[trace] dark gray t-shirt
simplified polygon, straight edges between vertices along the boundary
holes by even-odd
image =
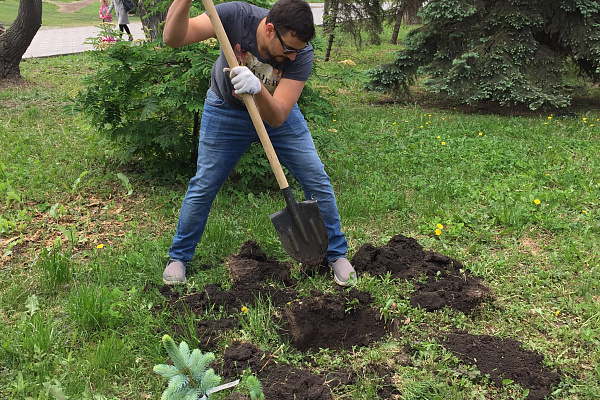
[[[299,50],[293,62],[287,58],[282,62],[276,63],[269,59],[262,58],[259,53],[257,45],[256,34],[258,26],[262,19],[267,16],[268,10],[243,2],[219,3],[216,8],[239,64],[247,66],[261,81],[272,95],[281,78],[303,81],[307,81],[311,71],[314,58],[314,52],[310,43],[305,49]],[[222,51],[211,71],[211,89],[221,98],[233,107],[246,109],[240,97],[234,94],[230,78],[223,72],[223,68],[228,67],[227,61]]]

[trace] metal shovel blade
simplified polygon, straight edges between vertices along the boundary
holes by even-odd
[[[324,258],[328,245],[328,235],[316,200],[309,200],[299,203],[294,200],[289,187],[282,189],[287,205],[284,209],[270,215],[272,221],[283,247],[290,256],[301,263],[308,264],[317,264]]]

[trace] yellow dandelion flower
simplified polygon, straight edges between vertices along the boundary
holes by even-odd
[[[548,116],[548,119],[551,120],[552,118],[552,116]]]
[[[437,136],[437,139],[440,139],[440,136]]]
[[[592,127],[595,125],[593,124],[588,125],[591,127]]]
[[[479,132],[478,135],[481,136],[484,134],[481,132]]]
[[[241,310],[245,315],[248,311],[247,307],[243,306],[241,309]]]
[[[95,247],[98,249],[101,249],[105,246],[103,244],[99,244]]]
[[[396,125],[396,121],[395,123],[394,121],[392,125]]]
[[[446,144],[443,140],[441,143],[441,145],[445,145]]]
[[[538,199],[535,199],[534,202],[537,206],[538,205],[542,202]]]
[[[440,229],[436,229],[435,232],[435,233],[437,236],[441,235],[442,231]]]
[[[555,313],[555,315],[557,318],[560,313],[560,310],[557,310]]]
[[[586,214],[588,211],[584,209],[583,208],[582,213]]]
[[[337,122],[337,120],[335,119],[333,119],[333,122]]]
[[[440,223],[438,223],[437,226],[439,229],[443,229],[445,227]]]

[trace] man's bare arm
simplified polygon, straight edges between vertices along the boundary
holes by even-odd
[[[263,86],[263,90],[254,97],[256,104],[262,119],[272,127],[278,127],[284,123],[300,96],[306,82],[287,79],[281,79],[273,95],[270,94],[267,89]]]
[[[204,13],[193,18],[189,18],[189,13],[191,5],[191,0],[175,0],[169,9],[167,16],[163,33],[163,39],[166,44],[172,47],[180,47],[205,40],[216,36],[215,32],[207,15]]]

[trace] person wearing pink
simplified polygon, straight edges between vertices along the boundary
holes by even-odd
[[[112,16],[109,10],[108,0],[100,0],[99,19],[101,19],[103,22],[108,23],[112,22]]]

